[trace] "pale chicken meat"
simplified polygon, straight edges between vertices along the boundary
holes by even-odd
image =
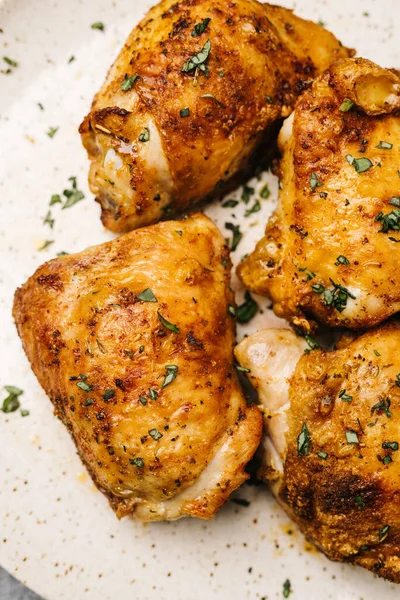
[[[130,34],[80,128],[83,143],[91,160],[89,184],[102,208],[102,220],[105,226],[115,232],[124,232],[159,220],[221,190],[224,183],[240,171],[246,171],[251,154],[277,120],[290,114],[298,95],[311,80],[337,59],[351,54],[333,35],[317,24],[298,18],[290,10],[249,0],[222,3],[218,0],[164,0],[151,9]]]
[[[239,274],[245,285],[256,292],[270,296],[276,313],[309,332],[314,319],[331,326],[345,326],[353,329],[370,327],[378,324],[400,310],[400,273],[398,266],[400,255],[400,79],[394,72],[384,69],[365,59],[348,59],[339,61],[329,68],[298,100],[294,112],[284,124],[279,139],[283,156],[280,167],[281,189],[277,210],[267,225],[265,236],[239,268]]]
[[[233,363],[235,323],[231,313],[234,301],[230,288],[230,265],[229,252],[219,231],[206,216],[196,215],[185,220],[163,223],[139,230],[77,254],[54,259],[46,263],[16,292],[13,313],[24,348],[35,374],[54,405],[56,413],[70,431],[82,459],[99,489],[106,494],[119,518],[129,513],[143,520],[175,519],[185,515],[209,519],[247,477],[245,467],[258,447],[263,422],[257,406],[246,406]]]
[[[400,359],[398,350],[400,343],[400,323],[394,322],[374,329],[358,338],[340,342],[336,350],[329,352],[316,349],[304,353],[306,343],[289,330],[264,330],[251,335],[237,346],[235,353],[241,365],[250,370],[248,377],[259,392],[259,398],[265,414],[265,435],[263,461],[259,476],[269,483],[278,500],[308,538],[331,559],[358,564],[389,580],[400,583]]]

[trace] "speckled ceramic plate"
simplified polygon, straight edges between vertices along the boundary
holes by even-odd
[[[0,181],[1,311],[1,385],[16,385],[25,391],[20,397],[22,408],[31,412],[24,418],[19,411],[0,416],[0,564],[48,600],[134,600],[274,599],[283,597],[283,581],[290,579],[293,599],[390,600],[399,597],[400,589],[358,568],[331,563],[311,548],[299,534],[263,487],[243,486],[234,496],[250,501],[248,507],[229,502],[211,523],[188,519],[145,526],[127,519],[118,522],[104,497],[93,486],[63,425],[53,416],[52,407],[35,378],[24,355],[11,318],[12,293],[41,263],[62,251],[74,252],[112,237],[101,227],[98,208],[85,184],[88,164],[76,130],[107,70],[132,27],[146,11],[153,0],[8,0],[0,0],[1,55],[11,59],[11,65],[2,60],[0,79],[1,135]],[[297,9],[298,15],[322,21],[347,45],[358,49],[359,54],[387,66],[400,66],[398,35],[400,28],[400,3],[395,0],[301,0],[294,2],[281,0],[280,4]],[[249,184],[258,191],[267,181],[272,192],[269,200],[262,200],[262,211],[244,219],[244,203],[233,209],[212,205],[206,210],[224,230],[225,221],[240,223],[244,236],[235,254],[236,261],[255,244],[276,201],[277,183],[272,174],[266,174]],[[52,206],[53,229],[45,222],[51,196],[70,186],[71,176],[77,177],[79,188],[85,192],[85,200],[64,211],[58,205]],[[266,299],[258,299],[263,310],[251,323],[251,329],[279,322],[268,309]],[[90,27],[94,22],[104,22],[104,30]],[[53,243],[39,251],[46,240]]]

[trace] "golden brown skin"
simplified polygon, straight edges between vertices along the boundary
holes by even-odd
[[[227,309],[233,300],[229,287],[230,275],[229,252],[219,231],[206,216],[196,215],[186,220],[168,222],[140,230],[74,255],[54,259],[44,265],[16,292],[13,313],[24,348],[36,375],[55,407],[55,411],[71,432],[81,457],[99,488],[106,494],[119,517],[132,513],[144,520],[174,519],[186,515],[209,519],[248,476],[244,469],[257,447],[261,434],[261,414],[256,406],[247,407],[233,366],[234,322]],[[166,365],[178,367],[176,377],[166,385]],[[158,302],[140,300],[137,295],[149,288]],[[159,319],[158,314],[179,329],[179,333],[169,330]]]
[[[79,128],[91,162],[89,184],[102,208],[102,220],[105,226],[115,232],[123,232],[152,223],[212,193],[214,188],[245,167],[248,157],[270,125],[291,112],[298,94],[310,80],[337,59],[350,54],[335,37],[317,24],[297,18],[290,10],[250,0],[223,3],[218,0],[164,0],[152,8],[133,30],[92,104],[91,111]],[[209,54],[201,67],[183,72],[182,67],[209,42]],[[203,23],[205,19],[210,19],[205,30],[197,36],[192,36],[195,26]],[[120,86],[127,77],[139,76],[126,92]],[[148,141],[138,138],[148,127]],[[188,108],[191,114],[182,117],[180,111]]]
[[[400,80],[397,75],[364,59],[348,59],[336,63],[313,83],[313,87],[299,98],[294,113],[283,126],[279,141],[283,152],[281,165],[282,185],[278,208],[268,223],[264,237],[257,245],[255,250],[239,267],[239,274],[245,285],[256,292],[272,297],[275,312],[307,330],[309,326],[307,320],[314,318],[331,326],[346,326],[353,329],[370,327],[379,323],[400,310],[400,273],[398,266],[400,256],[399,231],[390,229],[384,233],[382,221],[375,218],[399,210],[392,202],[399,204],[400,182],[398,169],[400,164]],[[336,305],[325,298],[324,293],[316,293],[311,286],[320,285],[326,290],[334,291],[333,282],[345,287],[355,298],[344,296],[344,305]],[[361,173],[345,159],[347,154],[356,159],[369,159],[374,166]],[[356,103],[347,113],[340,108],[346,97]],[[383,142],[393,146],[377,148]],[[310,182],[314,176],[314,190]],[[319,179],[316,186],[314,174]]]
[[[303,355],[293,366],[293,373],[289,380],[289,402],[281,407],[280,416],[288,423],[281,455],[283,467],[278,466],[280,461],[270,460],[261,473],[271,483],[274,493],[308,538],[332,560],[351,562],[362,566],[396,583],[400,583],[400,357],[400,323],[391,323],[372,330],[338,350],[330,352],[315,350]],[[274,330],[255,333],[240,344],[236,353],[245,367],[256,370],[249,375],[259,388],[261,400],[267,412],[271,412],[271,403],[275,400],[267,391],[276,372],[263,379],[258,378],[260,366],[268,370],[268,354],[264,355],[265,361],[254,362],[254,344]],[[279,339],[282,330],[276,330],[274,349],[277,353],[286,349]],[[309,436],[308,448],[302,446],[301,432],[305,423]],[[274,440],[275,431],[268,431],[272,444],[283,443],[280,439]]]

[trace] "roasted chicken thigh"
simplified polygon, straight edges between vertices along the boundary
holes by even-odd
[[[271,484],[274,494],[310,540],[331,559],[355,563],[400,584],[400,324],[392,323],[373,330],[350,342],[340,344],[340,349],[330,352],[319,350],[304,353],[306,343],[289,330],[263,330],[248,337],[237,346],[235,354],[242,366],[251,370],[248,376],[258,390],[260,400],[265,412],[266,437],[263,443],[263,466],[259,475]]]
[[[208,195],[245,166],[250,155],[271,125],[291,112],[298,94],[310,80],[337,59],[350,54],[333,35],[317,24],[297,18],[290,10],[251,0],[224,2],[217,0],[164,0],[152,8],[130,34],[80,128],[83,143],[91,161],[89,184],[102,208],[102,220],[105,226],[115,232],[125,232],[157,221],[166,214],[171,214]]]
[[[172,221],[145,228],[77,254],[54,259],[44,265],[16,292],[13,313],[25,350],[36,376],[53,403],[57,414],[68,428],[95,483],[108,497],[118,517],[131,513],[143,520],[173,519],[186,515],[209,519],[247,477],[244,468],[256,449],[261,435],[261,414],[256,406],[247,407],[238,382],[233,362],[235,325],[229,308],[234,301],[229,287],[230,277],[229,252],[219,231],[207,217],[199,215],[180,221]]]
[[[257,245],[255,250],[239,267],[239,275],[247,287],[272,298],[275,313],[308,331],[313,318],[332,326],[345,326],[354,329],[374,326],[400,310],[400,178],[400,78],[394,73],[363,59],[347,59],[334,64],[299,98],[292,116],[284,123],[279,139],[283,155],[281,166],[281,191],[277,210],[268,223],[264,237]]]

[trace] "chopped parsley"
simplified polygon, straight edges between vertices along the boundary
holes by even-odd
[[[347,394],[346,393],[346,389],[344,389],[339,392],[339,398],[344,402],[352,402],[353,398],[353,397]]]
[[[254,193],[255,189],[249,186],[245,185],[244,184],[241,196],[241,200],[246,204],[250,201],[251,197]]]
[[[55,242],[53,241],[55,240],[45,240],[43,244],[38,248],[38,251],[41,251],[46,249]]]
[[[62,202],[61,198],[59,194],[53,194],[51,197],[49,204],[51,206],[57,203],[62,203]]]
[[[387,233],[389,230],[398,231],[400,230],[400,208],[396,208],[389,213],[385,215],[381,212],[375,217],[375,222],[381,222],[381,228],[379,232]]]
[[[48,224],[52,230],[55,221],[51,216],[51,211],[49,210],[46,215],[43,221],[43,224]]]
[[[251,371],[251,370],[245,367],[243,367],[239,365],[235,365],[235,366],[237,370],[237,371],[246,373],[250,373]]]
[[[113,389],[106,389],[102,396],[103,398],[106,402],[114,397],[115,397],[115,390]]]
[[[236,310],[234,306],[230,305],[228,305],[228,312],[231,316],[235,317],[236,315]]]
[[[143,396],[139,396],[139,400],[144,406],[147,405],[147,398]]]
[[[399,445],[397,441],[384,441],[382,444],[382,448],[385,449],[389,449],[395,451],[396,451],[399,449]]]
[[[323,285],[321,284],[314,284],[312,285],[312,289],[315,293],[320,294],[322,294],[323,293],[325,289]]]
[[[84,198],[83,192],[77,189],[77,178],[73,176],[68,179],[72,183],[71,189],[65,189],[62,194],[67,198],[61,209],[69,208]],[[54,196],[52,196],[53,201]]]
[[[150,388],[148,391],[150,399],[153,400],[157,400],[158,396],[158,392],[155,390]]]
[[[307,456],[309,453],[311,440],[310,436],[309,431],[305,422],[302,427],[301,431],[297,439],[297,451],[299,456]]]
[[[393,148],[393,144],[390,143],[385,141],[380,141],[376,148],[383,149],[391,149]]]
[[[239,203],[237,200],[231,199],[227,199],[222,205],[222,207],[227,208],[232,208],[236,207]]]
[[[138,138],[140,142],[148,142],[150,138],[150,131],[148,127],[145,127],[143,132],[140,134]]]
[[[230,246],[231,251],[235,251],[238,245],[242,238],[242,234],[240,230],[240,226],[238,225],[234,225],[231,223],[225,223],[225,228],[231,231],[232,231],[232,237],[231,241]]]
[[[133,459],[129,459],[130,464],[131,464],[141,469],[143,468],[145,463],[144,462],[143,458],[139,457]]]
[[[379,357],[381,356],[381,355],[378,350],[374,349],[374,354]]]
[[[319,349],[320,347],[320,346],[316,339],[310,334],[305,334],[305,340],[307,343],[310,349]]]
[[[123,81],[122,81],[120,85],[120,89],[123,91],[129,91],[133,86],[136,80],[139,79],[139,75],[135,74],[136,75],[129,76],[129,77],[125,75],[125,77]]]
[[[156,441],[163,437],[163,434],[158,431],[158,430],[154,428],[148,431],[148,432],[151,437]]]
[[[11,67],[16,68],[19,66],[19,63],[16,61],[6,56],[3,56],[3,61],[8,65]]]
[[[351,99],[347,98],[345,98],[339,108],[340,111],[343,112],[347,112],[351,110],[354,105],[354,103]]]
[[[354,166],[356,172],[361,173],[366,171],[371,168],[373,164],[371,160],[365,157],[358,158],[354,158],[352,155],[348,154],[347,156],[346,154],[346,159],[349,163],[350,165]]]
[[[316,275],[315,273],[310,271],[307,267],[299,267],[295,265],[299,272],[304,272],[306,276],[306,281],[309,281],[313,279]]]
[[[237,307],[236,312],[237,321],[240,323],[246,323],[250,321],[254,317],[258,310],[258,305],[256,301],[252,297],[248,290],[246,290],[244,300],[242,304]]]
[[[192,38],[193,37],[197,37],[201,35],[207,29],[208,25],[211,20],[210,18],[204,18],[202,22],[195,24],[194,28],[191,33]]]
[[[358,436],[356,432],[352,430],[347,430],[346,433],[346,439],[348,444],[359,444],[359,441]]]
[[[347,302],[348,298],[355,299],[355,296],[346,288],[340,284],[335,283],[330,277],[330,281],[333,286],[333,289],[327,289],[321,284],[315,284],[311,287],[313,291],[318,294],[323,294],[323,301],[326,306],[333,306],[339,312],[343,312],[347,306]]]
[[[180,117],[182,118],[189,117],[190,115],[190,110],[187,106],[186,108],[180,110]]]
[[[372,414],[375,411],[379,413],[382,412],[385,414],[387,418],[391,418],[392,417],[392,413],[390,409],[391,402],[389,398],[385,398],[380,401],[373,406],[372,406],[371,410]]]
[[[4,388],[8,393],[8,396],[3,400],[2,409],[3,413],[9,413],[14,412],[20,407],[19,396],[23,394],[23,390],[15,386],[6,385]],[[26,415],[21,415],[24,416]]]
[[[335,266],[344,265],[350,265],[350,261],[343,255],[339,255],[336,260],[338,262],[335,262]]]
[[[261,189],[259,193],[262,199],[268,199],[270,195],[270,191],[268,185],[269,184],[265,184],[262,189]]]
[[[316,453],[321,459],[326,460],[328,456],[328,455],[325,451],[319,451]]]
[[[245,211],[245,217],[251,216],[250,215],[260,211],[261,209],[261,205],[259,201],[260,200],[256,200],[253,206]]]
[[[289,598],[289,596],[291,593],[292,592],[291,583],[289,579],[286,579],[283,584],[283,597],[285,598]]]
[[[147,288],[144,290],[139,294],[137,296],[138,299],[144,302],[150,302],[157,303],[158,301],[151,289]]]
[[[274,104],[274,100],[273,99],[270,95],[266,95],[265,98],[266,102],[267,102],[272,105]]]
[[[317,174],[314,172],[312,172],[310,178],[310,186],[313,192],[317,187],[324,185],[323,184],[323,182],[319,180]]]
[[[87,382],[83,380],[76,382],[77,387],[87,393],[93,389],[93,386],[89,384],[85,383]]]
[[[104,31],[105,28],[104,23],[100,22],[94,22],[91,26],[92,29],[101,30],[99,31]]]
[[[166,372],[165,378],[162,384],[161,389],[163,389],[170,384],[176,379],[178,371],[178,366],[176,365],[167,365],[165,366]]]
[[[379,541],[383,541],[387,536],[391,528],[391,526],[389,525],[384,525],[380,530],[378,534]]]
[[[59,127],[50,127],[48,131],[47,130],[47,135],[51,138],[53,138],[59,129]]]
[[[68,61],[68,65],[69,64],[75,61],[75,56],[73,55],[72,54]]]
[[[159,311],[157,311],[157,313],[159,320],[164,327],[169,330],[176,333],[180,333],[180,330],[178,326],[169,322],[161,315]]]
[[[400,197],[398,196],[393,196],[388,202],[388,204],[393,206],[400,207]]]
[[[206,74],[209,72],[205,64],[209,56],[211,48],[211,41],[207,40],[202,49],[196,54],[192,56],[189,60],[185,62],[182,68],[182,72],[190,73],[198,68],[199,69]]]
[[[365,503],[362,497],[358,495],[356,495],[354,499],[358,506],[362,508],[365,507]]]

